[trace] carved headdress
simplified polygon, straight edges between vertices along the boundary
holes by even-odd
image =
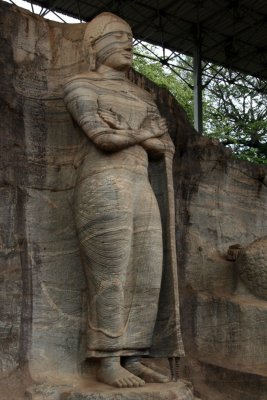
[[[96,60],[97,56],[96,52],[94,48],[94,44],[100,39],[105,36],[111,33],[118,31],[126,30],[131,32],[131,29],[127,22],[121,18],[111,13],[107,12],[103,12],[90,21],[87,26],[85,30],[83,41],[83,49],[87,58],[89,56],[88,60],[89,62],[89,67],[91,71],[95,70],[96,66]]]

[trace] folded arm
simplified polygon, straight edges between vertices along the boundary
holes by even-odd
[[[160,117],[159,115],[153,115],[151,116],[147,116],[142,124],[142,128],[151,132],[156,132],[161,133],[160,137],[153,137],[146,140],[143,135],[143,140],[140,144],[148,153],[151,157],[156,158],[161,158],[164,154],[172,157],[175,151],[173,143],[168,133],[167,125],[165,119]],[[111,127],[115,129],[130,129],[126,121],[122,116],[111,111],[103,110],[99,109],[98,112],[99,116]]]
[[[158,117],[156,115],[155,119],[149,120],[148,123],[152,123],[157,124],[162,133],[162,136],[157,138],[150,138],[143,141],[142,144],[143,148],[147,151],[150,156],[154,158],[159,158],[165,155],[170,156],[168,157],[173,157],[175,150],[173,143],[169,135],[167,126],[165,118]],[[146,128],[149,129],[149,127],[146,123]]]
[[[98,95],[91,84],[88,83],[88,79],[74,79],[66,84],[64,87],[64,91],[65,95],[64,100],[69,111],[73,118],[86,134],[95,144],[99,149],[106,151],[118,151],[120,150],[142,142],[148,139],[160,136],[162,133],[156,129],[152,130],[145,127],[135,130],[130,129],[126,126],[121,126],[121,129],[112,127],[111,123],[107,122],[100,116],[98,104]]]
[[[160,158],[164,155],[168,155],[169,157],[173,157],[175,150],[173,143],[168,133],[165,133],[164,135],[159,138],[152,138],[148,139],[143,142],[142,143],[143,148],[145,149],[152,158]]]

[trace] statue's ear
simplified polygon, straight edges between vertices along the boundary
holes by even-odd
[[[87,49],[87,61],[89,65],[89,70],[91,71],[95,71],[96,67],[96,52],[94,44],[91,41]]]
[[[84,41],[83,46],[83,50],[84,58],[85,62],[89,65],[89,70],[91,71],[95,71],[96,67],[96,52],[94,42],[86,40],[88,41]]]

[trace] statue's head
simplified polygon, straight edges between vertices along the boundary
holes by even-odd
[[[83,45],[85,54],[89,56],[89,64],[90,70],[97,70],[100,65],[103,64],[118,70],[125,70],[129,68],[132,62],[132,32],[128,23],[119,17],[109,12],[105,12],[100,14],[88,23],[84,36]]]

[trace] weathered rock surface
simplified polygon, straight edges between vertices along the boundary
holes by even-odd
[[[17,376],[19,370],[25,375],[28,368],[32,377],[44,375],[49,371],[76,373],[82,340],[82,299],[85,286],[71,208],[72,195],[75,179],[76,163],[82,150],[82,140],[72,134],[70,118],[67,114],[61,97],[60,80],[74,68],[73,59],[79,60],[78,56],[73,58],[82,30],[75,25],[64,33],[65,26],[47,22],[38,17],[1,2],[1,73],[5,78],[1,80],[1,116],[0,121],[1,143],[1,167],[0,171],[1,211],[0,239],[1,243],[1,289],[0,294],[1,332],[1,370],[3,378],[12,376],[11,381],[19,381],[22,394],[24,380]],[[4,391],[7,385],[10,399],[13,393],[6,380]],[[61,66],[63,58],[66,67]]]
[[[4,400],[23,399],[25,388],[31,385],[31,379],[41,382],[49,376],[77,376],[80,369],[84,343],[84,321],[83,308],[85,285],[72,213],[72,196],[75,183],[77,166],[83,153],[83,137],[73,136],[72,125],[62,100],[62,80],[84,69],[80,47],[83,30],[80,24],[69,26],[47,21],[1,2],[0,8],[1,28],[0,36],[1,46],[0,66],[1,74],[0,127],[1,143],[0,196],[0,282],[0,344],[1,392]],[[228,152],[216,142],[198,136],[187,121],[183,111],[168,93],[132,72],[131,79],[154,93],[159,108],[168,121],[169,129],[177,148],[174,168],[177,240],[183,337],[185,343],[186,357],[181,363],[180,374],[193,381],[194,386],[204,400],[266,400],[267,386],[267,318],[266,301],[253,295],[254,288],[249,292],[239,290],[240,279],[236,263],[228,260],[226,256],[229,246],[239,243],[244,248],[267,234],[267,172],[266,168],[234,160]],[[266,266],[265,255],[260,264]]]
[[[177,205],[178,257],[180,272],[180,283],[183,335],[187,356],[185,370],[205,398],[240,400],[246,398],[250,400],[264,399],[267,373],[267,336],[266,321],[267,315],[266,302],[257,298],[247,291],[240,290],[240,278],[236,263],[227,259],[228,247],[237,243],[244,247],[267,234],[267,189],[265,179],[267,172],[265,168],[233,160],[216,145],[203,139],[196,141],[189,141],[181,156],[177,169],[176,176],[178,183],[177,193],[181,194],[177,199]],[[227,384],[223,386],[224,376],[227,376]],[[248,380],[248,373],[252,374]]]

